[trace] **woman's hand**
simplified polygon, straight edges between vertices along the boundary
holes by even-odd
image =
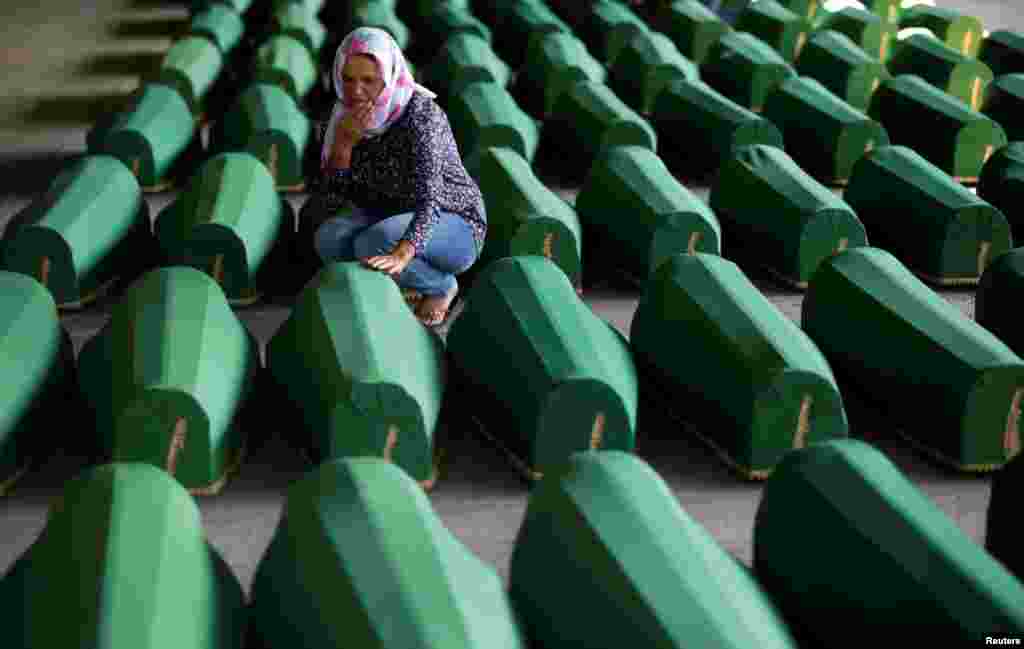
[[[402,240],[395,247],[390,254],[384,255],[378,255],[364,259],[363,263],[370,268],[393,275],[397,276],[405,269],[415,256],[415,250],[412,245],[408,241]]]
[[[338,122],[335,133],[330,160],[330,166],[335,169],[346,169],[350,167],[352,150],[362,138],[363,133],[369,125],[373,110],[373,102],[366,102],[355,107]]]

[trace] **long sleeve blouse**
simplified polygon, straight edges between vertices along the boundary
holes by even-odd
[[[416,92],[407,104],[404,114],[385,132],[375,137],[362,139],[352,150],[350,166],[347,170],[319,170],[310,190],[319,198],[318,206],[334,213],[348,201],[379,214],[415,213],[402,239],[411,243],[417,254],[422,254],[442,211],[457,214],[470,224],[478,250],[482,249],[486,234],[487,222],[483,198],[478,186],[463,165],[447,116],[434,100]],[[317,126],[318,141],[322,143],[325,124]]]

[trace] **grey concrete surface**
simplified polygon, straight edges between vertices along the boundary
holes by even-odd
[[[470,549],[507,578],[509,557],[530,493],[498,451],[468,428],[451,426],[444,473],[429,498],[446,526]],[[749,565],[752,559],[752,530],[763,485],[739,480],[687,431],[642,413],[636,450],[668,483],[686,512],[702,523],[723,546]],[[267,546],[279,517],[285,488],[310,468],[278,439],[248,458],[241,471],[219,496],[198,499],[207,535],[248,589],[257,564]],[[96,50],[113,51],[125,44],[110,38],[107,28],[114,11],[142,11],[143,3],[95,0],[92,13],[80,14],[67,10],[68,3],[17,3],[16,17],[39,37],[9,39],[0,59],[10,77],[5,87],[32,77],[53,84],[76,76],[74,61]],[[85,122],[27,121],[22,106],[39,92],[34,86],[30,92],[10,92],[0,135],[0,228],[46,186],[54,174],[84,150]],[[870,436],[921,489],[974,540],[983,542],[990,483],[989,478],[956,475],[927,463],[884,427],[884,414]],[[58,456],[39,470],[26,476],[13,493],[0,500],[0,575],[36,539],[45,522],[47,506],[66,480],[82,467],[80,459]],[[594,287],[584,297],[594,311],[626,334],[640,293],[634,287],[614,285]],[[980,16],[988,29],[1011,28],[1024,31],[1024,13],[1017,2],[986,0],[949,0],[940,3]],[[109,318],[110,303],[61,316],[78,350]],[[263,345],[288,315],[287,306],[259,306],[237,312]],[[799,323],[802,295],[752,271],[755,284],[788,316]],[[48,63],[38,75],[13,71],[25,47],[46,47]],[[81,48],[62,43],[62,32],[50,24],[72,25],[79,17],[84,25]],[[940,293],[973,317],[973,292],[945,290]],[[172,195],[147,196],[154,216]],[[47,14],[47,5],[62,6],[65,10]],[[173,15],[173,4],[154,6]],[[69,82],[66,97],[79,87]],[[707,188],[696,188],[706,198]],[[574,188],[563,188],[570,197]],[[291,199],[300,204],[302,195]]]

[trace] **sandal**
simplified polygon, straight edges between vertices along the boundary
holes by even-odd
[[[435,327],[443,325],[447,320],[458,292],[457,287],[448,294],[441,296],[423,296],[422,300],[416,309],[416,315],[420,322],[429,327]],[[430,300],[435,300],[439,305],[424,312],[424,306],[430,303]]]

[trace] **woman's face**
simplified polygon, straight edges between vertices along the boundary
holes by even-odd
[[[344,102],[347,107],[352,107],[376,99],[383,89],[384,85],[377,63],[370,55],[362,54],[357,54],[348,57],[342,69],[342,78]]]

